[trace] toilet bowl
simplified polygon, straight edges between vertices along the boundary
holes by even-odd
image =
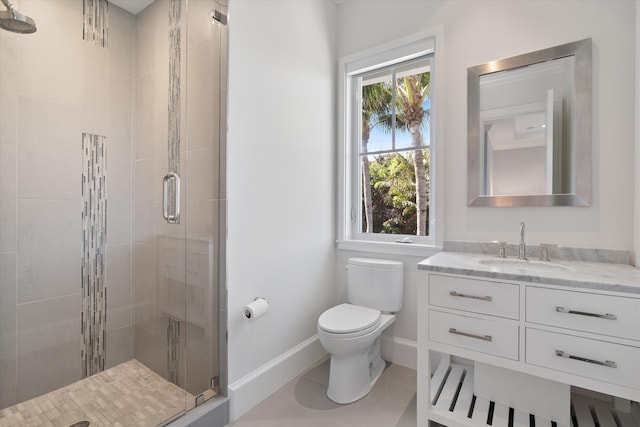
[[[403,296],[403,263],[399,261],[363,258],[350,258],[347,262],[347,303],[340,304],[325,311],[318,319],[317,330],[320,342],[331,355],[329,380],[327,395],[332,401],[342,404],[351,403],[367,395],[384,370],[385,364],[380,355],[380,337],[383,331],[396,320],[394,313],[401,309]]]
[[[318,322],[318,336],[323,346],[331,355],[329,385],[327,391],[327,396],[336,403],[347,404],[358,400],[367,395],[384,370],[385,363],[380,354],[380,337],[383,331],[395,321],[395,315],[387,314],[381,314],[378,310],[349,304],[341,304],[323,313]],[[351,322],[341,328],[336,323],[335,319],[347,317],[347,313],[352,313]],[[358,317],[365,311],[369,311],[366,316]],[[358,318],[360,322],[360,330],[358,327]]]

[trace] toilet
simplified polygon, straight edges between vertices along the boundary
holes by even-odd
[[[380,337],[382,332],[395,321],[395,313],[401,309],[403,297],[403,263],[399,261],[364,258],[349,258],[347,264],[347,303],[340,304],[327,310],[319,317],[317,330],[320,341],[326,350],[331,354],[329,383],[327,393],[328,398],[339,404],[347,404],[358,400],[367,395],[384,370],[385,364],[380,355]]]

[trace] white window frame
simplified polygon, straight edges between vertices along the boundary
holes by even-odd
[[[443,54],[443,31],[441,26],[433,29],[387,43],[381,46],[341,58],[339,62],[338,125],[338,199],[337,203],[338,215],[338,248],[347,250],[414,255],[429,255],[442,247],[442,226],[441,222],[443,207],[441,192],[442,184],[442,101],[439,95],[440,88],[444,87],[444,73],[440,72]],[[360,207],[355,203],[361,203],[359,194],[361,177],[359,169],[358,130],[354,128],[353,112],[352,81],[353,76],[378,68],[425,56],[430,54],[435,54],[431,61],[431,72],[433,76],[430,91],[430,185],[429,236],[410,236],[411,243],[401,243],[396,241],[403,235],[380,235],[376,233],[362,233],[353,226],[352,216],[360,213]]]

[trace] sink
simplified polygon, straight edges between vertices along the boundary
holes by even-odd
[[[571,272],[576,271],[571,267],[550,262],[526,260],[497,258],[496,259],[485,259],[479,260],[479,263],[490,267],[494,267],[501,270],[504,270],[535,273],[536,272]]]

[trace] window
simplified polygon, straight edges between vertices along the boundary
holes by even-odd
[[[341,133],[343,137],[341,188],[341,242],[384,243],[388,245],[409,244],[434,246],[436,242],[435,201],[436,190],[434,183],[436,140],[434,129],[434,37],[428,37],[376,53],[341,60],[343,74],[342,88]]]

